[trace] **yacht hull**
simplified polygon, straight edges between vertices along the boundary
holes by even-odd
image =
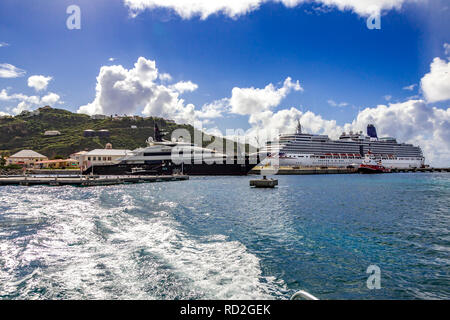
[[[203,161],[202,163],[191,163],[175,164],[169,161],[163,162],[140,164],[135,164],[123,163],[108,165],[101,165],[88,168],[83,172],[84,174],[105,175],[132,175],[136,174],[143,175],[167,175],[181,172],[187,175],[211,176],[218,175],[238,176],[247,175],[252,168],[256,166],[257,162],[251,164],[247,156],[244,160],[240,161],[241,163],[235,159],[230,163],[207,163]]]
[[[92,167],[90,167],[83,171],[83,174],[87,175],[91,174],[96,175],[162,175],[166,174],[169,175],[174,173],[173,166],[169,164],[159,163],[137,165],[124,163],[114,164],[97,165]]]
[[[184,164],[182,170],[183,173],[189,175],[198,175],[202,176],[211,175],[247,175],[248,173],[255,165],[251,165],[247,163],[248,164]]]

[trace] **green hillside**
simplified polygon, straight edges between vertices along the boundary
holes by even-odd
[[[184,128],[189,131],[192,138],[194,137],[194,128],[189,125],[179,125],[160,118],[124,117],[120,119],[110,117],[106,119],[96,120],[87,115],[74,113],[66,110],[51,108],[47,106],[39,109],[39,114],[25,112],[17,116],[0,118],[0,153],[10,155],[23,149],[31,149],[45,155],[50,158],[57,156],[67,157],[71,154],[83,150],[91,150],[97,148],[104,148],[107,143],[112,143],[114,149],[133,149],[146,146],[146,140],[150,137],[154,137],[154,127],[155,123],[159,126],[160,130],[166,133],[165,138],[170,139],[171,133],[176,129]],[[106,138],[93,137],[89,138],[83,136],[83,132],[88,129],[96,130],[107,129],[110,133],[110,137]],[[48,130],[56,130],[62,133],[58,136],[44,136],[44,132]],[[206,139],[211,136],[204,135],[206,142],[202,142],[204,147],[221,138],[211,137],[211,142]],[[138,127],[134,130],[132,126]]]

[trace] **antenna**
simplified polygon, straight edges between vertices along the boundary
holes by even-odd
[[[158,142],[162,142],[162,136],[158,126],[155,120],[154,127],[154,133],[155,141]]]
[[[303,133],[302,132],[302,127],[300,121],[300,119],[296,120],[298,121],[296,133],[299,134]]]

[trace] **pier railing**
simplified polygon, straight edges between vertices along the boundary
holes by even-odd
[[[61,186],[65,185],[78,186],[99,186],[123,184],[134,183],[144,183],[187,180],[190,178],[185,175],[168,175],[164,176],[61,176],[24,176],[0,177],[0,185],[16,185],[27,186],[38,185]]]

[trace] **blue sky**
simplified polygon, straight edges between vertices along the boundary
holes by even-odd
[[[448,1],[421,1],[413,3],[403,0],[401,9],[382,10],[381,30],[369,30],[366,25],[366,17],[351,10],[343,10],[310,2],[289,8],[280,3],[264,3],[257,9],[233,18],[221,13],[211,15],[205,19],[196,16],[185,19],[171,9],[157,8],[144,10],[134,17],[130,13],[130,9],[120,0],[37,0],[31,1],[1,0],[0,5],[0,43],[8,44],[0,47],[0,64],[10,64],[25,71],[23,76],[12,78],[0,78],[0,90],[5,89],[9,94],[42,95],[51,92],[58,94],[62,103],[54,106],[74,111],[96,99],[96,79],[102,66],[119,65],[130,70],[140,56],[155,62],[159,72],[170,73],[173,82],[190,81],[199,87],[194,91],[180,94],[179,98],[199,109],[204,105],[231,96],[232,88],[263,88],[271,83],[279,89],[287,77],[299,82],[304,91],[291,90],[279,103],[269,108],[273,112],[293,107],[303,112],[309,111],[328,120],[336,120],[337,125],[343,126],[353,121],[361,110],[383,104],[408,101],[412,95],[416,99],[424,99],[419,80],[427,73],[434,58],[446,59],[444,44],[450,42],[450,10]],[[220,118],[211,120],[210,125],[222,130],[228,127],[250,128],[248,116],[226,113]],[[81,8],[81,30],[68,30],[66,8],[74,3]],[[27,85],[27,79],[34,74],[53,77],[46,89],[39,92]],[[20,100],[0,100],[0,112],[11,113]],[[426,103],[427,107],[448,108],[448,100],[439,100],[432,104]],[[411,84],[417,85],[411,90],[402,89]],[[343,106],[332,106],[332,101]]]

